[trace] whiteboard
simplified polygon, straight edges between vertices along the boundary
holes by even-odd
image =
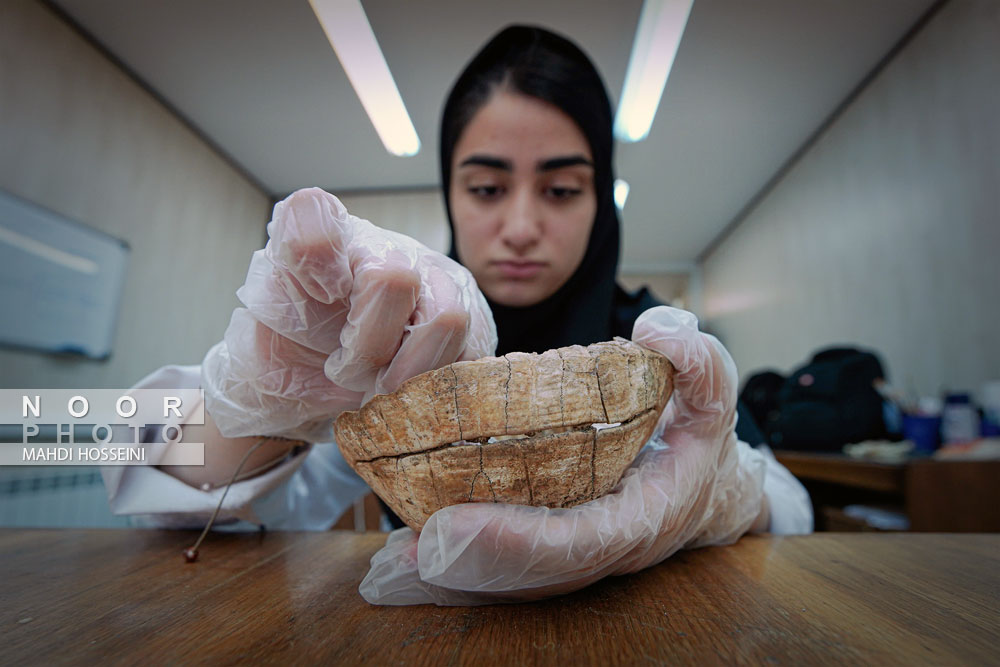
[[[76,354],[97,359],[107,359],[111,352],[130,249],[126,242],[88,227],[4,192],[0,190],[0,344],[22,348],[32,348],[60,354]]]

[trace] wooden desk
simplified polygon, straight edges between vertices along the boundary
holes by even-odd
[[[924,532],[1000,532],[1000,461],[964,461],[915,458],[903,463],[889,464],[853,459],[842,454],[775,451],[776,458],[803,482],[813,498],[818,528],[822,527],[823,507],[853,504],[894,504],[909,517],[910,530]]]
[[[367,605],[356,591],[373,553],[384,543],[385,534],[340,532],[210,536],[197,564],[185,564],[180,554],[194,534],[148,531],[24,530],[0,529],[0,664],[195,662],[212,664],[246,662],[322,664],[510,664],[757,663],[980,664],[997,662],[1000,619],[1000,535],[824,534],[800,537],[746,537],[733,546],[685,552],[637,575],[607,579],[575,594],[537,603],[470,608],[378,607]]]
[[[795,475],[801,479],[813,480],[838,484],[858,488],[889,493],[902,493],[904,486],[904,475],[905,465],[900,463],[889,464],[853,459],[842,454],[774,451],[776,458]]]

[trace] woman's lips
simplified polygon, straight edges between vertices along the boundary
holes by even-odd
[[[492,264],[500,273],[502,277],[509,279],[527,279],[534,278],[545,268],[546,264],[542,262],[522,261],[496,261]]]

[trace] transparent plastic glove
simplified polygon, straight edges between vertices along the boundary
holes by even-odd
[[[764,464],[762,457],[735,436],[737,375],[733,360],[714,337],[698,332],[696,318],[688,312],[659,306],[642,314],[634,326],[633,340],[668,357],[677,369],[674,392],[653,436],[611,494],[574,508],[554,509],[479,503],[447,507],[432,515],[419,536],[409,529],[396,530],[371,562],[371,569],[361,585],[360,592],[370,603],[464,605],[536,599],[576,590],[604,577],[635,572],[664,560],[681,548],[731,543],[745,533],[762,511]]]
[[[456,262],[403,235],[380,228],[350,214],[336,197],[317,188],[297,191],[275,206],[265,248],[253,254],[246,281],[236,294],[246,307],[235,309],[223,340],[208,351],[201,370],[206,406],[224,436],[277,435],[309,441],[330,441],[332,420],[343,410],[355,409],[374,394],[394,391],[404,379],[461,359],[475,359],[494,353],[497,334],[488,305],[470,273]]]

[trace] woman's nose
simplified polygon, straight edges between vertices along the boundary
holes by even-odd
[[[509,204],[504,214],[503,224],[501,234],[504,243],[513,250],[519,253],[523,253],[538,243],[542,232],[541,212],[530,192],[519,192],[509,200]]]

